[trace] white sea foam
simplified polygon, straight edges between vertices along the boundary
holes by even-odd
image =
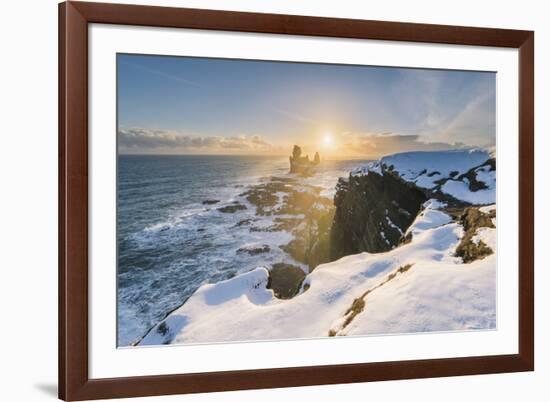
[[[295,260],[279,247],[292,241],[293,235],[285,231],[266,231],[275,224],[274,218],[304,219],[304,215],[256,216],[254,206],[247,201],[243,194],[249,187],[276,177],[291,177],[286,174],[288,161],[284,160],[280,168],[274,168],[264,174],[254,174],[232,180],[223,187],[206,188],[204,197],[178,207],[162,210],[157,221],[148,223],[140,229],[131,231],[123,240],[127,242],[122,254],[124,264],[119,272],[119,344],[126,345],[135,341],[168,312],[180,305],[201,285],[220,281],[250,270],[257,266],[267,266],[281,262],[299,266],[307,273],[307,266]],[[346,166],[338,169],[327,168],[316,176],[305,178],[298,176],[294,177],[305,185],[314,185],[321,188],[321,195],[331,199],[338,177],[346,175],[350,168]],[[270,250],[256,255],[236,251],[248,244],[268,245]],[[218,209],[236,202],[245,205],[247,209],[223,214]],[[282,202],[285,192],[278,192],[279,206]],[[203,205],[204,200],[220,200],[216,203]],[[159,192],[158,197],[166,196]]]

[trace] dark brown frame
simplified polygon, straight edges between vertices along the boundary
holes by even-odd
[[[528,31],[312,17],[144,6],[75,2],[59,4],[59,398],[66,400],[76,400],[127,397],[328,384],[527,371],[534,370],[534,43],[534,32]],[[98,23],[317,36],[519,48],[519,262],[519,354],[507,355],[302,367],[189,374],[98,379],[89,379],[88,371],[88,30],[89,23]]]

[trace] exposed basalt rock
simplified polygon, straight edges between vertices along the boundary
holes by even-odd
[[[488,188],[487,184],[477,179],[477,170],[481,168],[489,169],[488,171],[496,171],[496,158],[491,158],[481,164],[470,169],[466,172],[458,176],[459,171],[453,171],[449,173],[449,177],[443,177],[433,182],[437,185],[432,189],[423,189],[429,198],[434,197],[445,201],[457,207],[463,207],[471,204],[457,199],[447,194],[442,193],[440,190],[448,181],[466,182],[470,191],[475,192],[480,190],[484,190]],[[433,177],[431,173],[426,176]]]
[[[204,205],[211,205],[216,204],[220,202],[220,200],[212,199],[207,199],[209,200],[205,200],[201,203]]]
[[[273,290],[276,297],[283,299],[289,299],[295,296],[299,291],[302,283],[305,277],[304,271],[299,267],[291,264],[278,263],[273,265],[271,270],[269,272],[269,279],[267,287],[268,288]]]
[[[474,192],[480,190],[486,189],[489,187],[484,183],[477,180],[476,170],[480,168],[488,167],[490,172],[496,170],[496,159],[493,158],[488,160],[483,164],[477,167],[471,169],[458,177],[458,180],[463,180],[465,177],[468,181],[469,190]]]
[[[252,224],[255,220],[256,219],[249,218],[241,220],[235,224],[235,227],[239,227]]]
[[[415,186],[402,180],[390,173],[372,173],[358,176],[350,175],[348,179],[339,179],[337,186],[337,190],[334,200],[336,210],[330,236],[331,250],[330,255],[332,260],[348,255],[366,251],[371,253],[387,251],[398,245],[400,239],[414,220],[427,198],[426,194]]]
[[[251,255],[255,255],[268,252],[270,251],[270,249],[269,245],[263,244],[265,245],[254,246],[242,247],[237,250],[237,253],[241,253],[239,254],[245,253]]]
[[[330,230],[333,219],[335,209],[330,200],[319,196],[312,197],[306,193],[301,193],[297,192],[285,199],[287,202],[281,210],[287,214],[303,214],[304,218],[293,221],[299,223],[293,227],[291,231],[295,238],[285,245],[280,247],[298,261],[308,265],[310,272],[319,264],[331,261],[330,256]]]
[[[272,226],[253,226],[249,229],[253,232],[265,232],[288,231],[295,237],[287,244],[280,248],[297,261],[307,265],[311,271],[318,265],[330,261],[330,229],[334,213],[333,201],[320,195],[322,188],[311,185],[300,183],[296,179],[283,177],[270,177],[260,184],[252,187],[242,194],[256,209],[256,214],[260,216],[274,216]]]
[[[317,151],[315,154],[314,161],[310,161],[308,155],[302,157],[302,150],[298,145],[294,145],[292,156],[289,157],[290,167],[290,173],[296,173],[304,175],[310,175],[314,173],[316,167],[320,162],[320,157]]]
[[[307,253],[307,261],[310,272],[314,270],[314,268],[321,264],[332,261],[331,256],[331,230],[333,219],[334,221],[335,208],[331,207],[326,213],[318,217],[315,222],[315,228],[316,230],[314,238],[310,239],[310,246]]]
[[[218,212],[219,211],[223,213],[234,213],[241,210],[246,210],[247,208],[246,206],[239,203],[235,203],[233,204],[218,208]]]

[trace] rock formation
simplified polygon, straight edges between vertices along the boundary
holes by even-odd
[[[300,146],[294,145],[292,156],[289,157],[290,165],[290,173],[295,173],[305,175],[310,175],[314,173],[316,167],[320,162],[320,157],[318,152],[315,153],[314,161],[310,161],[308,155],[302,156],[302,151]]]
[[[371,174],[338,179],[337,192],[334,199],[336,210],[331,230],[331,259],[334,260],[346,255],[355,254],[365,251],[372,253],[387,251],[395,247],[407,229],[415,219],[427,198],[425,194],[415,186],[387,173],[382,175],[376,174]]]
[[[347,255],[363,252],[375,253],[388,251],[411,240],[404,234],[423,208],[423,203],[430,198],[445,203],[447,212],[452,216],[459,215],[470,205],[484,205],[494,203],[496,160],[492,158],[487,159],[489,153],[479,150],[457,150],[459,151],[415,152],[392,155],[365,166],[351,173],[348,178],[340,178],[337,184],[334,205],[336,209],[330,233],[330,259],[334,260]]]

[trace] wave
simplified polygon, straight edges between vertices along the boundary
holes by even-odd
[[[213,283],[250,270],[260,265],[264,266],[282,262],[307,268],[280,248],[295,238],[292,233],[285,231],[269,231],[274,224],[275,216],[256,216],[256,208],[241,194],[273,176],[286,176],[286,168],[274,170],[272,175],[264,174],[233,180],[224,187],[208,189],[203,198],[174,209],[156,221],[133,230],[122,238],[124,249],[118,256],[124,260],[124,269],[119,271],[119,345],[128,345],[161,319],[166,313],[179,305],[202,284]],[[329,172],[324,172],[323,177],[300,178],[300,182],[322,187],[323,195],[330,197],[338,177],[345,173],[345,169],[334,169]],[[224,214],[218,209],[232,205],[236,202],[247,207]],[[279,215],[278,218],[303,218],[303,215]],[[201,204],[209,199],[219,201],[210,205]],[[259,254],[255,254],[254,248],[263,249]]]

